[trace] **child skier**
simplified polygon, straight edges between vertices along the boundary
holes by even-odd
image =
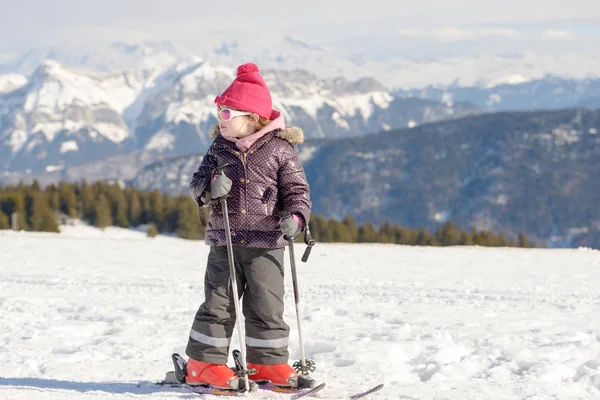
[[[226,364],[236,317],[232,298],[224,218],[219,200],[226,197],[227,201],[238,286],[238,298],[243,296],[248,368],[255,368],[258,372],[249,378],[258,381],[268,380],[279,386],[297,386],[296,372],[288,363],[288,346],[289,326],[283,321],[284,303],[284,247],[287,243],[284,235],[289,237],[298,235],[309,221],[311,205],[308,185],[303,167],[296,154],[295,145],[304,141],[303,131],[296,127],[286,128],[282,114],[272,108],[271,95],[256,65],[249,63],[238,66],[236,80],[215,100],[219,124],[212,129],[211,136],[214,140],[203,159],[189,186],[191,197],[200,205],[212,200],[205,241],[210,247],[205,278],[205,300],[195,315],[186,350],[189,360],[187,365],[186,384],[207,384],[216,388],[232,388],[237,377]],[[288,211],[292,215],[282,219],[277,215],[281,211]],[[227,164],[223,175],[215,173],[215,169]]]

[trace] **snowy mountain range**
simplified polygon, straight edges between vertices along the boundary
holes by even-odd
[[[548,76],[541,79],[529,80],[522,76],[516,75],[511,77],[510,82],[488,85],[484,84],[472,86],[463,86],[453,85],[446,87],[437,87],[430,85],[424,88],[407,90],[395,90],[394,94],[401,97],[414,97],[430,99],[443,102],[464,101],[475,104],[482,109],[490,112],[512,110],[524,110],[559,109],[580,107],[594,109],[600,108],[600,78],[576,79]]]
[[[170,156],[204,151],[210,142],[206,132],[217,122],[213,98],[227,87],[234,78],[235,70],[198,59],[192,59],[163,70],[101,72],[68,68],[56,61],[46,60],[28,77],[11,74],[0,79],[0,170],[37,174],[61,171],[67,168],[131,153],[146,153]],[[477,107],[464,103],[443,103],[431,100],[398,98],[374,79],[364,78],[352,82],[342,78],[325,80],[303,70],[264,70],[263,74],[273,93],[274,107],[282,111],[288,122],[303,127],[307,137],[347,137],[478,113]]]
[[[529,42],[502,30],[488,36],[458,40],[459,31],[442,31],[437,33],[457,40],[429,40],[410,29],[398,29],[398,20],[391,19],[387,26],[367,25],[345,32],[333,30],[328,36],[275,34],[266,30],[243,34],[222,30],[204,35],[186,43],[165,40],[122,42],[77,43],[73,40],[53,45],[38,45],[25,51],[0,58],[0,73],[17,73],[28,76],[45,60],[52,59],[70,68],[109,72],[125,70],[145,71],[150,75],[196,56],[217,65],[235,66],[251,60],[264,69],[291,70],[302,68],[324,79],[331,79],[342,76],[350,80],[356,80],[362,77],[373,77],[391,89],[409,90],[433,86],[489,87],[544,79],[549,76],[558,76],[577,80],[597,78],[600,61],[595,55],[598,39],[593,35],[586,39],[556,38],[547,42]],[[421,34],[428,34],[426,28]]]
[[[452,220],[457,226],[498,231],[514,237],[521,231],[539,243],[554,246],[585,246],[600,247],[600,210],[598,206],[600,179],[600,111],[573,110],[497,113],[472,116],[370,135],[341,140],[310,140],[298,148],[310,184],[314,212],[327,217],[341,219],[347,215],[353,215],[359,223],[370,221],[378,225],[387,221],[415,228],[424,226],[434,231],[441,223]],[[174,158],[167,163],[156,163],[142,170],[132,184],[146,190],[159,189],[173,193],[186,193],[190,177],[199,164],[200,156]]]
[[[600,106],[600,79],[581,79],[554,77],[518,68],[519,63],[536,65],[530,55],[506,57],[511,66],[480,74],[460,75],[446,85],[439,82],[435,71],[467,65],[485,65],[489,57],[475,61],[442,58],[438,60],[404,61],[359,57],[329,46],[307,43],[290,36],[270,38],[268,48],[258,52],[257,38],[224,37],[203,38],[204,45],[192,51],[189,47],[171,42],[112,43],[104,47],[67,45],[33,49],[10,60],[4,57],[0,67],[0,113],[0,168],[3,181],[39,177],[43,179],[77,179],[82,165],[87,170],[116,172],[114,160],[126,158],[130,153],[135,160],[169,157],[203,151],[208,145],[207,131],[216,121],[212,99],[233,80],[235,65],[251,59],[260,64],[273,93],[275,106],[283,111],[288,123],[303,127],[308,138],[338,138],[406,127],[488,111],[583,107],[595,108]],[[411,78],[416,72],[427,79],[419,85]],[[129,161],[123,170],[136,169]],[[496,67],[504,62],[494,56]]]
[[[425,226],[432,229],[449,220],[462,227],[502,231],[513,237],[522,230],[534,240],[551,245],[572,245],[600,247],[600,209],[598,205],[600,182],[600,110],[572,110],[521,112],[506,112],[473,116],[378,134],[366,140],[362,138],[327,143],[316,150],[306,165],[315,212],[335,218],[353,214],[360,221],[384,222],[388,220],[411,227]]]

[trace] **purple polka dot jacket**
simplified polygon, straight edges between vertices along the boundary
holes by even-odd
[[[209,187],[214,168],[229,163],[224,172],[232,181],[232,187],[227,202],[233,245],[257,248],[279,248],[287,244],[280,229],[278,212],[284,210],[299,214],[306,226],[310,218],[311,206],[309,187],[303,167],[296,153],[296,145],[304,141],[303,129],[296,127],[290,127],[273,130],[259,139],[246,151],[242,151],[232,142],[220,135],[218,125],[211,130],[211,137],[214,141],[207,151],[198,169],[193,175],[190,186],[204,191]],[[226,246],[224,221],[221,203],[211,206],[205,238],[206,245],[214,246]]]

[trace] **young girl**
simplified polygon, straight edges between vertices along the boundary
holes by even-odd
[[[297,386],[296,372],[288,363],[288,346],[289,326],[283,321],[284,303],[284,247],[287,243],[283,236],[296,236],[309,221],[311,204],[308,185],[303,167],[296,154],[295,145],[303,142],[303,131],[296,127],[286,128],[282,114],[272,108],[271,95],[256,65],[249,62],[238,67],[236,80],[215,100],[219,125],[214,127],[211,136],[214,140],[203,159],[189,186],[191,196],[199,205],[212,200],[205,241],[210,247],[205,278],[205,300],[195,316],[186,351],[188,357],[186,382],[192,384],[206,384],[219,388],[236,388],[237,384],[234,372],[226,366],[230,343],[236,319],[229,278],[229,267],[223,214],[219,199],[226,197],[228,208],[239,296],[243,295],[242,307],[245,320],[246,343],[248,367],[257,369],[257,374],[249,376],[254,381],[270,380],[274,385]],[[277,214],[281,211],[288,211],[292,215],[282,220]],[[224,175],[216,174],[214,169],[226,164]]]

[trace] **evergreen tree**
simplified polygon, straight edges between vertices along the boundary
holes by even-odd
[[[460,239],[459,244],[462,245],[470,246],[473,245],[472,239],[468,232],[463,229],[461,229],[460,234]]]
[[[177,224],[177,236],[181,238],[197,240],[203,239],[204,233],[200,225],[196,204],[183,199],[180,199],[177,206],[178,213]]]
[[[342,222],[345,226],[348,233],[350,237],[350,242],[354,243],[357,242],[359,233],[355,221],[352,217],[348,216],[346,216],[343,220]]]
[[[176,205],[177,201],[172,197],[164,193],[162,201],[163,207],[161,215],[162,215],[162,226],[158,227],[159,231],[164,232],[174,232],[176,228]],[[195,203],[189,196],[185,196],[193,205],[195,205]]]
[[[150,193],[148,192],[142,192],[140,195],[141,207],[142,211],[140,217],[140,224],[146,224],[150,222],[155,222],[151,220],[151,212]]]
[[[31,227],[32,231],[60,232],[54,215],[50,207],[49,202],[42,192],[32,192],[32,204]]]
[[[323,219],[323,223],[321,226],[321,235],[322,239],[320,239],[324,242],[330,243],[334,242],[334,238],[335,234],[333,228],[333,226],[330,220]]]
[[[352,242],[352,238],[350,233],[348,231],[347,226],[343,223],[335,220],[331,221],[331,226],[332,242],[345,243]]]
[[[41,186],[38,181],[37,179],[34,179],[32,184],[31,187],[31,191],[34,192],[38,193],[42,191]]]
[[[142,207],[139,193],[137,190],[128,188],[126,191],[127,205],[128,206],[127,213],[127,218],[129,222],[132,226],[136,226],[140,225],[140,221],[142,212]]]
[[[518,246],[524,248],[530,247],[530,245],[527,237],[525,233],[524,232],[520,232],[518,236]]]
[[[378,234],[374,227],[372,223],[368,222],[359,227],[359,231],[358,242],[365,243],[373,243],[377,242],[378,238]]]
[[[65,183],[59,183],[58,189],[60,204],[59,208],[62,213],[72,218],[77,218],[79,215],[79,209],[78,204],[79,200],[76,193],[76,186]]]
[[[380,226],[378,237],[379,235],[379,239],[378,241],[382,243],[396,243],[395,236],[395,232],[394,228],[391,223],[390,223],[386,221],[381,227]]]
[[[58,190],[54,184],[53,184],[46,186],[46,195],[49,201],[49,205],[52,211],[57,212],[60,210],[60,197],[58,191]]]
[[[495,243],[496,246],[499,247],[507,247],[508,243],[508,242],[505,237],[503,232],[500,232],[496,238]]]
[[[0,230],[6,230],[11,228],[8,216],[1,210],[0,211]],[[1,187],[0,189],[1,191]]]
[[[163,214],[164,227],[162,231],[168,233],[176,232],[178,227],[178,218],[179,216],[178,205],[180,202],[187,201],[187,196],[181,196],[177,198],[170,200],[168,207],[165,207]],[[198,211],[204,212],[206,210],[204,209]],[[190,202],[194,200],[189,199]],[[208,220],[208,217],[205,219]]]
[[[12,217],[13,212],[18,214],[17,221],[18,226],[18,230],[29,230],[29,225],[27,216],[25,194],[25,189],[20,190],[16,190],[10,194],[6,204],[7,208],[6,213],[9,218],[13,218]]]
[[[473,243],[474,245],[483,246],[489,247],[493,245],[492,238],[489,232],[485,231],[477,231],[473,237]]]
[[[83,219],[95,225],[95,217],[96,213],[95,206],[95,196],[92,187],[88,185],[86,181],[83,181],[80,190],[79,188],[81,205],[82,215]]]
[[[118,183],[116,183],[111,187],[112,217],[114,222],[117,226],[125,228],[129,227],[129,222],[127,216],[128,212],[128,208],[126,196],[121,189]]]
[[[461,239],[460,237],[460,233],[456,231],[454,223],[451,220],[442,226],[438,231],[436,237],[437,235],[437,240],[441,246],[454,246],[459,244]]]
[[[311,234],[314,240],[318,242],[325,242],[324,237],[324,219],[317,215],[311,215],[310,222],[309,221],[310,226]]]
[[[434,237],[424,228],[420,228],[417,235],[416,244],[420,246],[437,246],[438,244]]]
[[[106,188],[106,183],[104,182],[99,181],[97,182],[96,182],[91,185],[92,191],[94,198],[98,199],[102,193],[106,196],[107,191]]]
[[[395,227],[394,232],[395,243],[405,245],[409,245],[413,246],[417,244],[417,234],[415,231],[405,227]]]
[[[95,204],[92,219],[92,224],[98,227],[103,229],[109,226],[112,226],[113,222],[111,210],[108,201],[102,192]]]
[[[163,226],[164,221],[163,220],[163,199],[161,194],[158,190],[154,190],[150,192],[149,201],[149,222],[153,222],[159,227]]]

